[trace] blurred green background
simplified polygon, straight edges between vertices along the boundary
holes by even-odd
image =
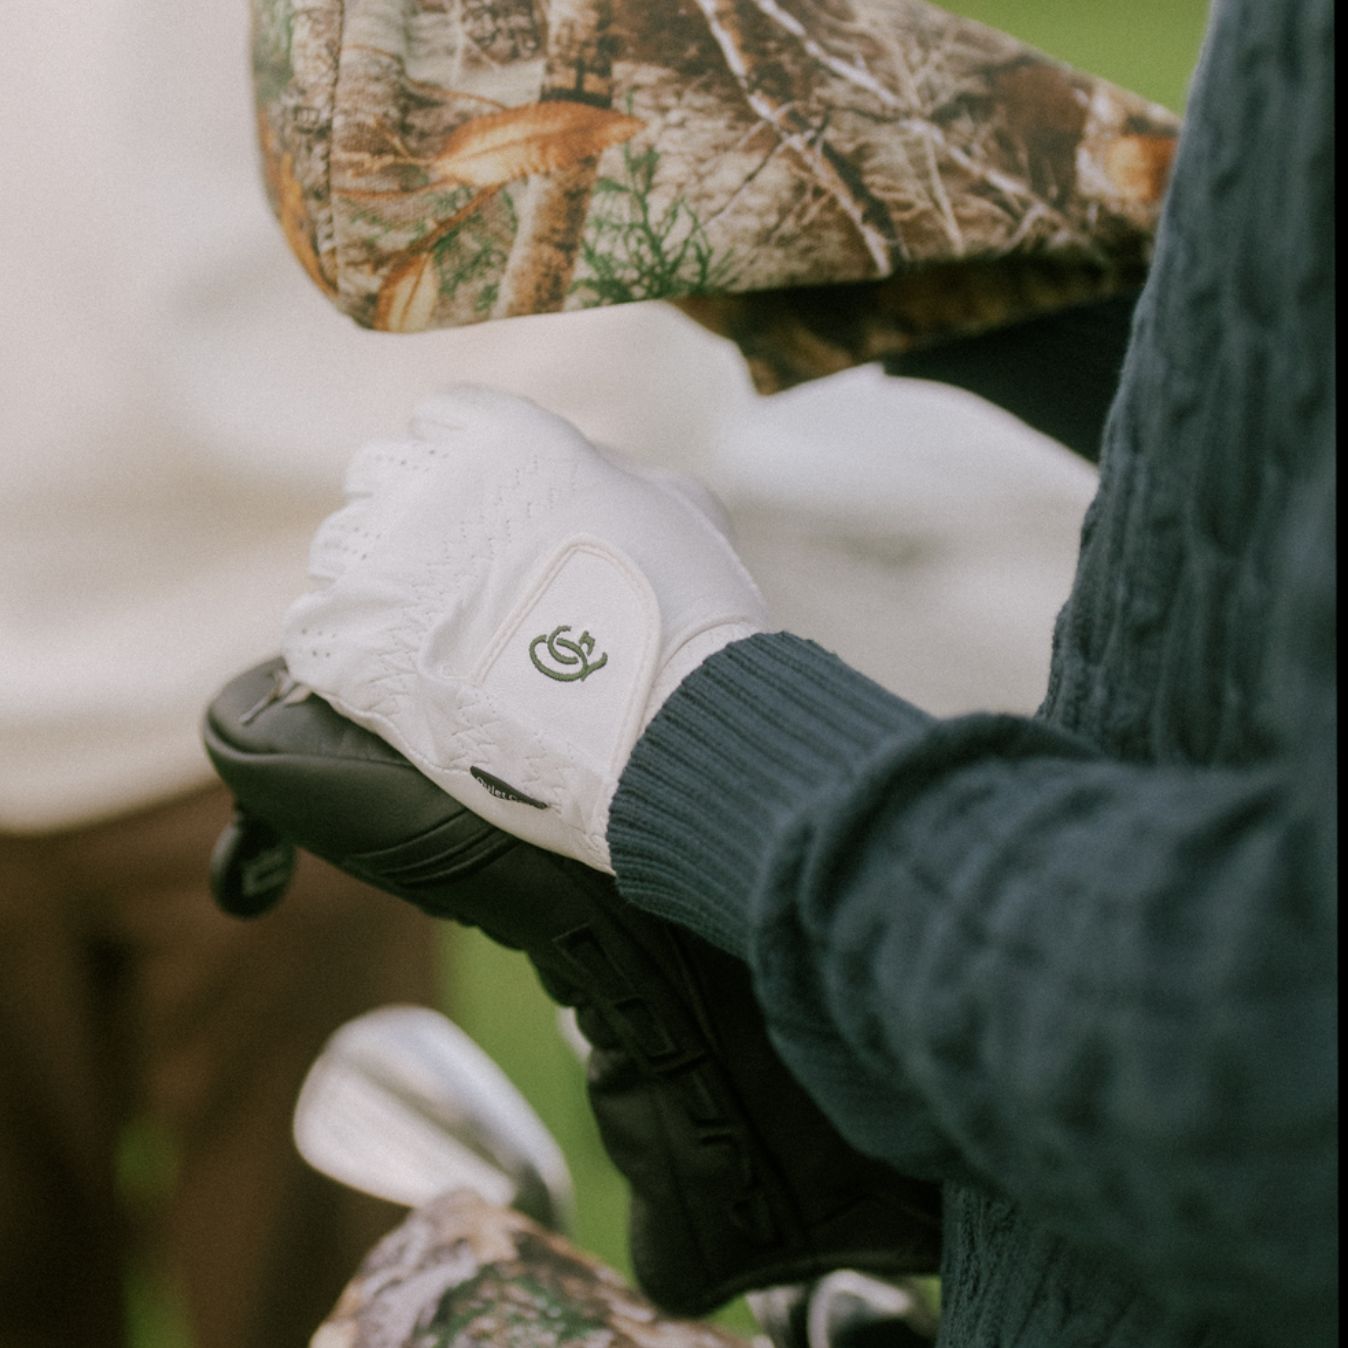
[[[585,1101],[582,1068],[557,1033],[554,1006],[543,996],[522,957],[496,947],[475,932],[447,932],[444,1008],[503,1066],[557,1136],[570,1161],[578,1193],[578,1242],[626,1271],[624,1188],[602,1151]],[[1208,0],[1133,0],[1128,4],[1051,0],[962,0],[942,7],[1005,30],[1071,64],[1112,80],[1181,112],[1207,16]],[[143,1269],[132,1281],[134,1348],[190,1348],[171,1290]],[[151,1206],[172,1178],[171,1150],[149,1127],[130,1130],[123,1153],[123,1180],[131,1200],[141,1208]],[[743,1307],[737,1304],[720,1317],[729,1326],[746,1331],[752,1326]]]
[[[940,7],[1006,31],[1068,63],[1111,80],[1181,113],[1208,15],[1209,0],[1132,0],[1128,4],[1094,0],[958,0]]]

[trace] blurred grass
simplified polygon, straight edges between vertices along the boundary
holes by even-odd
[[[1134,0],[1127,4],[1057,0],[955,0],[940,7],[1007,31],[1056,58],[1133,90],[1178,112],[1182,110],[1209,11],[1209,0]]]
[[[624,1185],[603,1152],[585,1099],[582,1068],[557,1032],[554,1008],[542,993],[523,957],[495,946],[475,932],[454,932],[447,940],[444,1008],[497,1060],[538,1111],[567,1153],[578,1192],[578,1242],[621,1270],[629,1271],[625,1240],[626,1196]],[[1060,59],[1132,89],[1175,110],[1181,111],[1209,9],[1207,0],[1134,0],[1130,5],[1068,4],[1061,0],[960,0],[942,7],[1005,30]],[[150,1269],[135,1269],[129,1287],[133,1348],[189,1348],[179,1307]],[[168,1182],[163,1145],[150,1130],[131,1132],[122,1157],[126,1188],[138,1206]],[[747,1332],[751,1322],[739,1303],[720,1319],[727,1326]]]

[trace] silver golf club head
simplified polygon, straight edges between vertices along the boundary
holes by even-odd
[[[840,1269],[809,1283],[785,1285],[749,1292],[745,1298],[762,1330],[762,1348],[898,1348],[921,1348],[935,1343],[938,1318],[911,1278],[888,1282],[851,1269]]]
[[[560,1149],[533,1109],[486,1053],[446,1016],[425,1007],[389,1005],[349,1021],[333,1034],[305,1077],[295,1109],[292,1133],[301,1156],[318,1171],[348,1186],[405,1206],[417,1206],[452,1188],[469,1187],[491,1203],[514,1207],[545,1226],[565,1233],[572,1223],[573,1193],[569,1171]]]

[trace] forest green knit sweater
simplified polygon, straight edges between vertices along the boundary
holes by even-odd
[[[1217,0],[1157,249],[1105,437],[1100,490],[1085,523],[1077,580],[1058,624],[1050,689],[1036,718],[984,715],[939,721],[876,686],[821,649],[783,633],[753,637],[713,656],[671,697],[638,745],[614,801],[609,836],[622,892],[746,958],[782,1056],[854,1143],[905,1171],[946,1181],[943,1344],[958,1348],[1144,1348],[1329,1345],[1336,1325],[1336,708],[1334,630],[1332,0]]]

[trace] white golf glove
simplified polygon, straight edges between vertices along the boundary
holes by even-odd
[[[591,444],[573,426],[524,399],[476,386],[460,386],[419,406],[407,437],[371,443],[357,453],[346,475],[347,504],[321,525],[309,556],[314,589],[294,603],[285,622],[284,654],[291,673],[343,714],[393,744],[450,795],[510,834],[611,871],[605,834],[610,803],[634,743],[661,703],[686,675],[719,647],[763,628],[762,597],[729,544],[715,502],[690,479],[637,467]]]

